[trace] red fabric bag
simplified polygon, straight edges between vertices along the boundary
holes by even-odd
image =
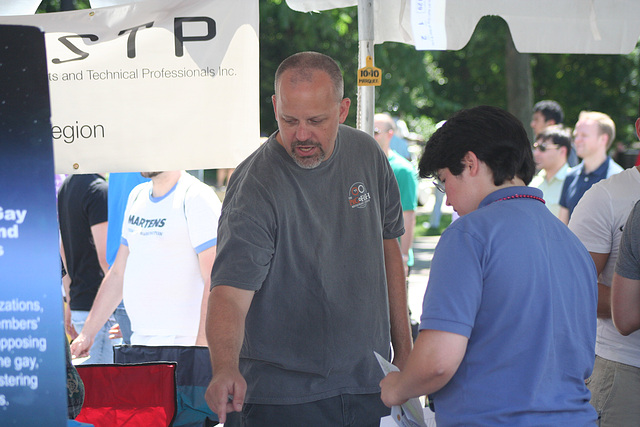
[[[176,363],[163,362],[162,363],[120,364],[77,365],[76,367],[83,381],[85,389],[85,397],[81,412],[75,419],[78,421],[92,424],[96,427],[118,427],[123,426],[130,427],[169,426],[173,421],[176,411]]]

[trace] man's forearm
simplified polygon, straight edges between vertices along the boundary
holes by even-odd
[[[612,317],[611,306],[611,288],[598,282],[598,292],[597,315],[598,318],[609,319]]]
[[[403,214],[405,232],[403,236],[401,236],[400,241],[401,251],[403,256],[408,255],[409,251],[413,245],[415,228],[416,216],[415,211],[404,211]]]
[[[81,333],[93,339],[104,325],[122,300],[122,277],[110,270],[105,277],[95,298],[90,311],[88,315]]]
[[[206,320],[208,308],[209,294],[210,294],[209,287],[209,281],[206,281],[205,283],[202,301],[201,304],[200,321],[197,334],[196,341],[196,345],[200,345],[204,346],[207,345],[206,330]]]
[[[201,346],[207,346],[206,331],[206,319],[208,308],[210,289],[211,273],[216,253],[216,246],[212,246],[198,254],[201,277],[203,278],[204,286],[201,304],[200,319],[196,340],[196,345]]]
[[[439,390],[447,384],[456,372],[465,354],[468,340],[463,336],[441,331],[431,330],[423,330],[417,338],[414,349],[409,357],[405,367],[401,371],[389,375],[381,382],[383,402],[388,405],[400,404],[408,399],[433,393]]]
[[[640,280],[628,279],[615,273],[613,278],[612,291],[612,313],[613,321],[616,327],[621,334],[626,336],[640,328]]]
[[[237,370],[239,362],[239,355],[244,337],[244,329],[245,319],[253,296],[252,292],[237,289],[226,286],[217,286],[212,289],[209,295],[208,308],[206,324],[206,334],[214,375],[216,370],[229,369]]]
[[[403,365],[407,358],[412,346],[411,332],[410,328],[408,311],[407,296],[404,269],[401,255],[398,243],[395,239],[391,239],[384,242],[385,263],[387,278],[389,311],[391,327],[391,336],[394,353],[394,363]]]

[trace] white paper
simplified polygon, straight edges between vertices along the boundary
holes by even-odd
[[[418,398],[412,398],[400,406],[401,407],[395,406],[391,408],[391,416],[382,418],[391,418],[398,426],[405,427],[427,427],[425,420],[422,406]],[[396,366],[389,362],[376,352],[374,352],[384,374],[386,375],[392,372],[400,371]]]
[[[423,412],[425,423],[427,427],[436,427],[435,416],[434,412],[433,412],[428,408],[423,408]],[[381,418],[380,427],[397,427],[398,425],[391,415]]]

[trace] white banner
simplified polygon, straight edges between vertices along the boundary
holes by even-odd
[[[413,40],[417,50],[446,50],[447,46],[447,41],[445,25],[446,0],[412,0],[411,7],[411,17],[413,33]]]
[[[41,27],[45,33],[52,114],[52,132],[57,173],[125,172],[159,170],[233,168],[259,145],[259,95],[258,0],[151,0],[113,7],[27,16],[0,16],[0,24],[18,24]]]

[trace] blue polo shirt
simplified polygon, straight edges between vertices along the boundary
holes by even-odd
[[[581,197],[594,184],[601,180],[621,171],[623,169],[618,165],[608,156],[607,159],[595,170],[590,173],[585,173],[584,166],[584,161],[575,167],[569,170],[566,176],[559,202],[560,206],[568,208],[570,216]]]
[[[435,250],[423,306],[420,329],[432,329],[463,335],[469,339],[464,358],[450,382],[433,395],[437,426],[463,425],[468,426],[507,425],[511,426],[554,425],[586,426],[595,424],[597,414],[589,402],[590,393],[584,382],[590,376],[595,358],[597,287],[595,267],[589,253],[573,233],[544,206],[541,190],[529,187],[511,187],[496,191],[485,198],[477,210],[459,218],[443,233]]]

